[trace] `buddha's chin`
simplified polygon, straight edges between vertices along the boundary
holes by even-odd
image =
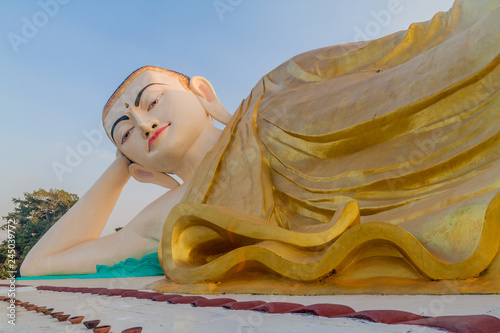
[[[145,162],[144,166],[154,171],[168,173],[172,173],[172,161],[178,161],[181,157],[172,155],[169,151],[161,150],[151,151],[148,161]]]

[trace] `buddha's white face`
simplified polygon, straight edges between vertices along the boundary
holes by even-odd
[[[134,162],[155,171],[164,172],[175,172],[176,165],[184,158],[205,127],[211,125],[211,120],[194,93],[185,89],[177,79],[164,73],[153,71],[146,71],[138,76],[127,88],[110,110],[104,121],[105,128],[118,150]]]

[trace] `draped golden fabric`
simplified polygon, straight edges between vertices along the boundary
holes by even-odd
[[[372,41],[340,45],[311,51],[294,57],[265,76],[242,103],[214,149],[204,159],[182,203],[173,210],[165,224],[159,251],[166,278],[177,283],[200,283],[236,280],[252,275],[278,277],[291,281],[337,283],[334,279],[390,277],[418,281],[475,279],[480,276],[500,280],[498,252],[500,239],[500,73],[499,64],[500,0],[480,0],[476,1],[457,1],[449,12],[439,13],[430,21],[412,24],[409,29]],[[486,285],[481,291],[500,292],[500,284]],[[369,290],[378,292],[375,284]]]

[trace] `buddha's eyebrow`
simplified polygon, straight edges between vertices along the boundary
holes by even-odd
[[[129,120],[129,117],[125,115],[121,117],[116,120],[112,126],[111,133],[111,137],[115,143],[116,145],[116,142],[113,135],[114,131],[115,128],[117,124],[121,121],[125,120]]]
[[[145,89],[152,85],[158,84],[161,85],[166,85],[163,83],[152,83],[145,86],[145,87],[140,90],[136,98],[134,105],[137,107],[138,107],[140,103],[140,99]]]

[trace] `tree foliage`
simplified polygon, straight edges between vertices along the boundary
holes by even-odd
[[[43,189],[39,189],[31,193],[24,193],[24,198],[12,198],[15,205],[14,211],[3,217],[6,222],[0,228],[9,231],[8,237],[16,241],[11,241],[9,246],[9,239],[3,241],[0,246],[0,279],[11,275],[7,271],[17,271],[28,252],[54,223],[58,221],[79,199],[77,195],[66,192],[63,190],[50,189],[49,191]],[[15,266],[10,265],[13,263],[9,259],[15,259]],[[14,247],[15,253],[13,255],[12,247]]]

